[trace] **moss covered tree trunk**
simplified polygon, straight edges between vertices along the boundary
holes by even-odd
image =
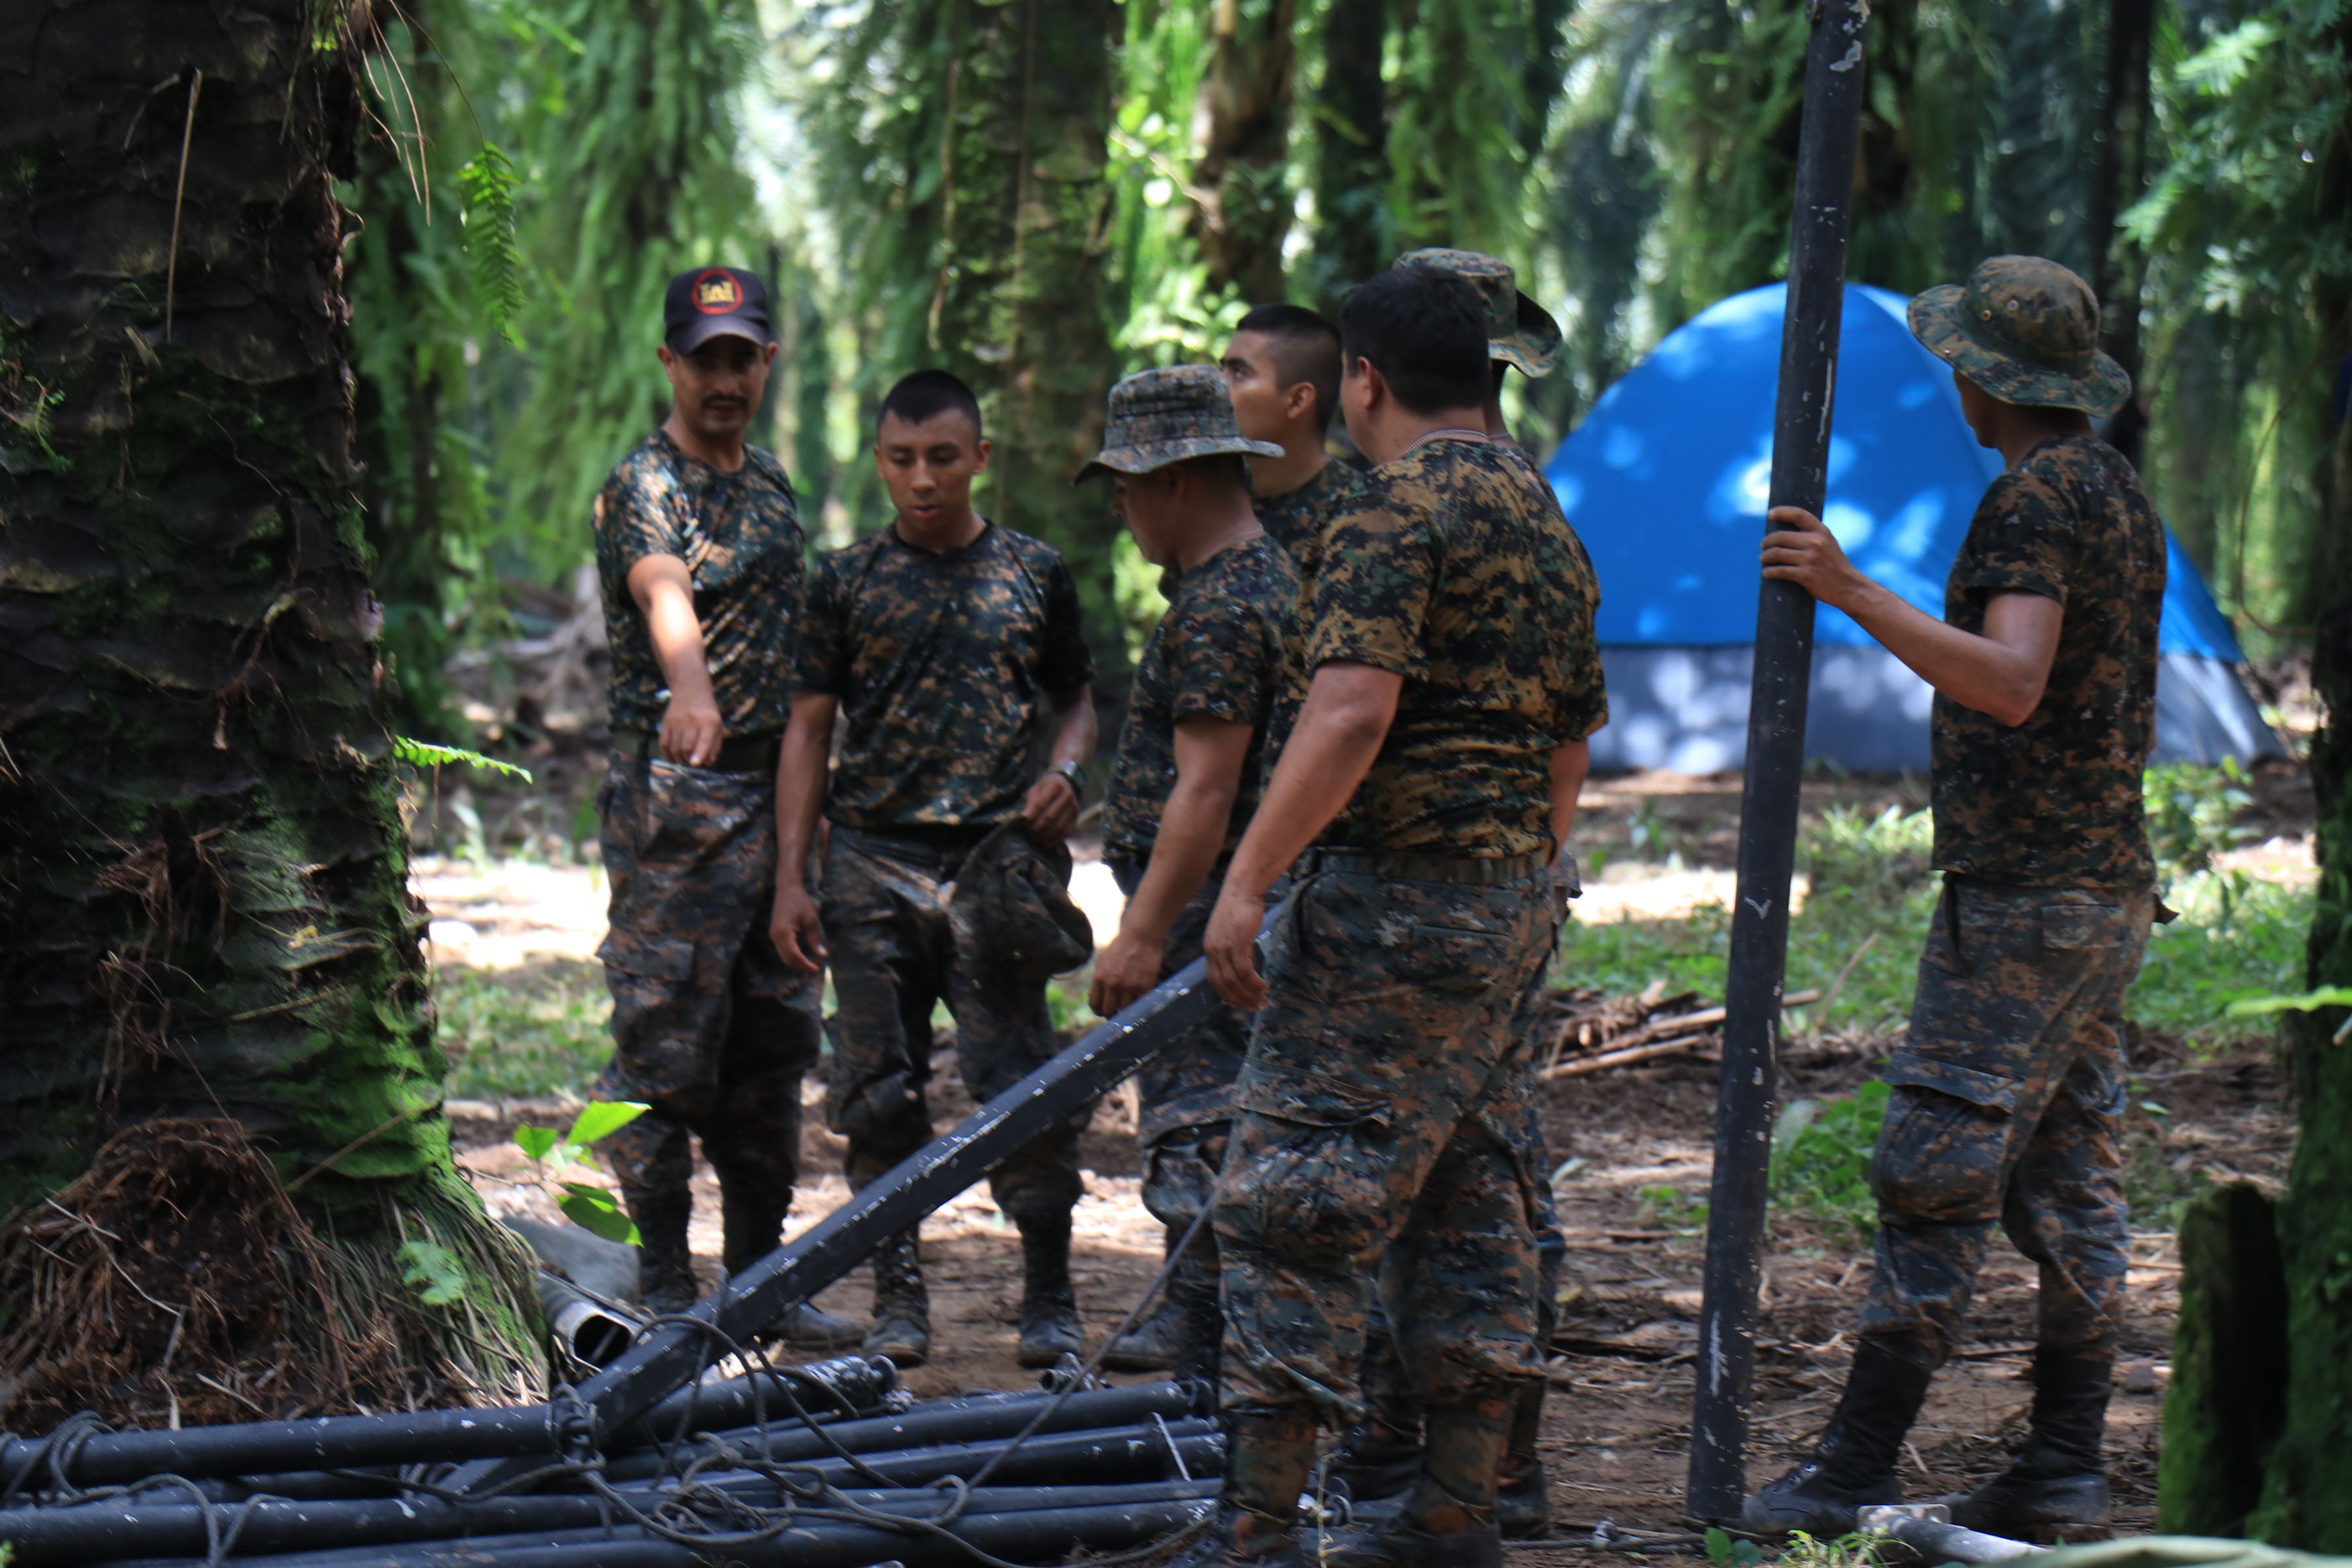
[[[409,896],[357,484],[341,255],[352,226],[331,182],[351,173],[359,108],[351,51],[306,0],[25,1],[0,16],[0,137],[11,189],[0,210],[0,387],[10,420],[0,427],[0,1211],[17,1210],[75,1182],[102,1147],[135,1161],[141,1127],[199,1122],[258,1149],[386,1331],[398,1365],[447,1368],[429,1340],[475,1347],[421,1393],[464,1398],[467,1378],[515,1392],[535,1376],[512,1258],[454,1171],[415,900]],[[426,1310],[400,1281],[399,1247],[437,1242],[474,1270],[464,1301]],[[20,1322],[26,1302],[0,1299],[0,1330]],[[289,1294],[326,1289],[289,1268]],[[295,1299],[286,1321],[319,1321]]]
[[[1199,94],[1205,136],[1194,172],[1200,192],[1200,244],[1211,290],[1236,285],[1251,304],[1279,300],[1283,294],[1283,245],[1291,222],[1290,196],[1284,179],[1293,95],[1295,0],[1216,0],[1213,12],[1211,58]]]
[[[2280,1211],[2280,1239],[2287,1287],[2288,1380],[2284,1429],[2269,1463],[2266,1489],[2251,1532],[2273,1542],[2331,1553],[2352,1552],[2352,1051],[2335,1038],[2352,1013],[2333,1007],[2291,1016],[2290,1039],[2297,1096],[2299,1131],[2289,1191]],[[2315,649],[2315,684],[2326,708],[2327,722],[2312,747],[2311,765],[2318,806],[2319,886],[2309,947],[2309,980],[2313,985],[2352,985],[2352,599],[2345,599],[2321,622]]]
[[[1113,546],[1118,526],[1097,491],[1072,488],[1071,478],[1098,450],[1113,364],[1106,315],[1107,142],[1112,115],[1113,49],[1124,28],[1114,0],[950,0],[940,19],[949,31],[943,170],[932,199],[940,242],[927,326],[930,351],[982,394],[995,453],[982,508],[1008,525],[1048,540],[1064,554],[1078,584],[1090,640],[1106,681],[1120,681],[1129,662],[1114,595]]]

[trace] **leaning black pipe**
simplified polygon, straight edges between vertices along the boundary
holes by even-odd
[[[980,1108],[962,1123],[904,1161],[803,1235],[774,1250],[693,1309],[693,1317],[740,1343],[846,1273],[890,1237],[904,1231],[982,1178],[998,1163],[1107,1090],[1164,1045],[1204,1019],[1219,1001],[1206,981],[1204,960],[1195,960],[1127,1008]],[[719,1354],[719,1341],[694,1328],[678,1326],[655,1331],[579,1389],[604,1430],[624,1426],[695,1376]],[[530,1458],[468,1462],[450,1481],[455,1489],[482,1493],[528,1472]],[[1261,927],[1261,937],[1280,915],[1279,906]]]
[[[1222,1467],[1222,1440],[1213,1421],[1184,1419],[1160,1426],[1139,1425],[1034,1436],[1013,1448],[1008,1439],[974,1443],[947,1443],[857,1455],[856,1461],[833,1455],[778,1461],[806,1468],[836,1485],[855,1484],[870,1470],[900,1486],[926,1485],[949,1475],[968,1475],[1008,1452],[990,1478],[1002,1485],[1059,1482],[1102,1484],[1168,1474],[1171,1442],[1184,1468],[1192,1474],[1213,1473]],[[645,1454],[606,1465],[604,1474],[614,1483],[646,1480],[666,1468],[658,1454]],[[746,1461],[759,1458],[755,1432],[733,1450]],[[680,1451],[680,1462],[689,1462],[712,1451],[698,1447]]]
[[[334,1417],[97,1434],[65,1444],[67,1479],[82,1487],[121,1484],[161,1474],[200,1478],[358,1468],[427,1461],[458,1462],[488,1456],[529,1455],[540,1463],[563,1453],[570,1438],[616,1450],[667,1439],[689,1415],[698,1429],[737,1426],[754,1419],[763,1387],[770,1417],[797,1422],[775,1382],[759,1373],[673,1394],[625,1429],[593,1430],[586,1405],[571,1404]],[[877,1404],[897,1384],[897,1372],[885,1358],[842,1360],[783,1372],[784,1384],[811,1413],[820,1396],[835,1405]],[[0,1498],[49,1485],[51,1438],[8,1438],[0,1443]]]
[[[970,1568],[972,1558],[961,1546],[935,1533],[815,1521],[755,1543],[696,1548],[667,1542],[635,1526],[523,1531],[457,1541],[436,1540],[236,1557],[259,1568],[698,1568],[705,1563],[734,1563],[748,1568],[860,1568],[894,1558],[912,1568]],[[1204,1479],[1110,1488],[983,1489],[973,1491],[971,1510],[952,1526],[954,1536],[992,1554],[1017,1561],[1055,1563],[1077,1549],[1118,1551],[1182,1529],[1204,1514],[1220,1483]],[[869,1491],[846,1494],[874,1510],[917,1518],[937,1515],[948,1500],[938,1490]],[[199,1568],[204,1557],[183,1555],[109,1560],[108,1568]],[[496,1501],[584,1500],[515,1499]]]

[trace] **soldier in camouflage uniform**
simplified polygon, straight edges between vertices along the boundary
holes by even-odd
[[[1328,1458],[1326,1475],[1347,1491],[1360,1516],[1377,1517],[1391,1501],[1401,1504],[1422,1468],[1421,1413],[1409,1394],[1394,1345],[1376,1305],[1369,1329],[1362,1377],[1368,1413]],[[1485,308],[1490,364],[1485,429],[1497,447],[1535,468],[1507,430],[1499,401],[1504,378],[1513,368],[1534,379],[1549,375],[1558,363],[1562,337],[1551,315],[1517,289],[1513,269],[1496,258],[1465,250],[1433,248],[1407,253],[1396,265],[1433,267],[1458,275],[1476,290]],[[1497,1523],[1505,1538],[1535,1538],[1549,1533],[1550,1498],[1538,1443],[1548,1380],[1532,1380],[1517,1395],[1510,1441],[1497,1480]],[[1538,1288],[1535,1308],[1538,1345],[1549,1345],[1556,1327],[1558,1284],[1566,1251],[1548,1178],[1537,1186]],[[1526,1057],[1528,1114],[1524,1131],[1530,1168],[1548,1176],[1552,1161],[1541,1126],[1534,1056]],[[1558,912],[1580,889],[1565,833],[1582,774],[1562,781],[1571,810],[1552,870]],[[1538,1027],[1549,973],[1539,967],[1521,998],[1521,1032]],[[1577,591],[1598,608],[1597,581],[1579,541],[1575,553]]]
[[[1513,1026],[1525,989],[1547,958],[1554,923],[1548,872],[1563,813],[1553,785],[1563,759],[1606,714],[1590,603],[1577,592],[1575,541],[1526,465],[1488,441],[1479,425],[1487,380],[1483,310],[1460,279],[1415,266],[1370,279],[1347,300],[1344,400],[1357,444],[1377,462],[1361,502],[1330,520],[1285,685],[1306,694],[1258,810],[1231,865],[1205,944],[1213,981],[1229,1003],[1258,1009],[1214,1220],[1224,1264],[1223,1399],[1232,1422],[1225,1495],[1209,1535],[1184,1564],[1300,1563],[1295,1502],[1309,1478],[1318,1422],[1346,1427],[1365,1414],[1357,1375],[1372,1290],[1379,1289],[1428,1434],[1422,1477],[1393,1526],[1339,1542],[1325,1561],[1352,1564],[1499,1564],[1494,1493],[1519,1384],[1543,1374],[1535,1344],[1537,1173],[1527,1150],[1526,1041]],[[1260,978],[1252,948],[1271,883],[1296,860],[1298,881]]]
[[[1244,456],[1280,458],[1282,448],[1241,437],[1219,371],[1197,365],[1141,372],[1111,389],[1104,450],[1080,477],[1113,473],[1116,505],[1146,560],[1177,574],[1171,603],[1148,639],[1138,666],[1102,816],[1104,855],[1128,900],[1118,935],[1097,958],[1091,1003],[1106,1017],[1129,1005],[1170,973],[1196,960],[1226,860],[1255,806],[1265,733],[1298,576],[1287,554],[1256,522]],[[1214,1188],[1230,1128],[1233,1086],[1247,1046],[1248,1021],[1223,1006],[1139,1069],[1138,1135],[1145,1161],[1144,1205],[1165,1226],[1171,1255],[1183,1243]],[[1110,1345],[1105,1364],[1129,1371],[1178,1369],[1189,1376],[1212,1377],[1219,1324],[1214,1235],[1202,1228],[1181,1256],[1160,1310]]]
[[[1832,1536],[1852,1528],[1857,1505],[1899,1500],[1895,1460],[1937,1366],[1950,1354],[1995,1226],[2041,1268],[2032,1432],[2007,1474],[1952,1503],[1956,1521],[2009,1535],[2098,1527],[2110,1514],[2101,1442],[2126,1279],[2127,1232],[2120,1177],[2124,1005],[2156,907],[2141,782],[2150,747],[2166,544],[2162,525],[2130,466],[2090,429],[2129,396],[2126,374],[2097,348],[2097,300],[2078,277],[2041,258],[2000,257],[1911,302],[1914,334],[1953,366],[1963,410],[1982,445],[2000,450],[2010,468],[1982,498],[1950,575],[1940,623],[1853,571],[1817,518],[1776,508],[1763,553],[1767,575],[1795,582],[1851,615],[1936,688],[1932,745],[1935,861],[1946,881],[1922,958],[1909,1035],[1889,1062],[1890,1100],[1871,1173],[1880,1209],[1874,1269],[1844,1396],[1812,1458],[1748,1501],[1745,1524]]]
[[[802,1076],[819,1056],[818,985],[782,963],[764,928],[776,876],[772,791],[803,584],[803,542],[792,485],[774,457],[742,442],[774,353],[761,282],[750,273],[712,267],[680,275],[669,287],[660,357],[675,388],[671,415],[614,469],[594,503],[594,543],[612,655],[609,771],[598,796],[603,857],[610,884],[610,933],[600,949],[614,1002],[614,1055],[594,1086],[599,1099],[644,1102],[651,1109],[603,1143],[641,1237],[641,1286],[657,1310],[683,1310],[698,1295],[688,1241],[693,1133],[721,1183],[725,1268],[740,1272],[776,1246],[797,1174]],[[780,1326],[793,1342],[829,1349],[855,1342],[856,1327],[803,1305]]]
[[[830,825],[819,907],[794,883],[779,881],[773,929],[785,959],[813,971],[829,955],[839,1007],[828,1025],[835,1051],[826,1121],[847,1141],[846,1174],[856,1185],[873,1181],[930,1140],[931,1011],[942,1000],[955,1018],[958,1070],[974,1099],[990,1099],[1051,1057],[1058,1047],[1044,999],[1046,973],[992,953],[988,922],[954,919],[960,873],[994,828],[1019,821],[1061,879],[1096,723],[1089,687],[1093,675],[1072,577],[1053,548],[973,512],[969,488],[989,456],[975,398],[957,377],[931,370],[905,377],[883,402],[875,456],[898,514],[891,525],[823,560],[809,591],[779,788],[780,858],[796,869],[814,848],[819,811]],[[1068,1270],[1072,1210],[1081,1193],[1076,1124],[1043,1133],[990,1173],[992,1196],[1024,1238],[1024,1284],[1019,1359],[1045,1366],[1083,1345]],[[917,1365],[929,1353],[928,1300],[912,1231],[877,1256],[875,1325],[865,1348]],[[844,721],[838,762],[825,772],[836,715]],[[1036,742],[1050,711],[1053,732],[1045,756]]]

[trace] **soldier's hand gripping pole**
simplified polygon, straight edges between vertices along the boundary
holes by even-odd
[[[1754,658],[1713,1170],[1688,1489],[1688,1510],[1702,1521],[1727,1521],[1738,1516],[1745,1489],[1744,1453],[1755,1352],[1754,1328],[1777,1072],[1776,1051],[1799,807],[1815,601],[1794,584],[1761,581]],[[1823,505],[1858,125],[1863,99],[1867,0],[1812,0],[1769,486],[1769,506],[1796,505],[1819,514]]]
[[[985,1176],[992,1167],[1111,1087],[1158,1050],[1204,1019],[1220,1002],[1206,980],[1204,962],[1197,959],[863,1190],[822,1222],[737,1277],[689,1313],[737,1343],[748,1343],[788,1310],[842,1277],[892,1236],[902,1232]],[[577,1390],[597,1433],[614,1433],[691,1381],[723,1352],[723,1342],[698,1329],[678,1325],[660,1328]],[[541,1458],[475,1460],[444,1483],[451,1490],[481,1494],[546,1462]],[[1261,925],[1260,942],[1283,913],[1278,905]]]

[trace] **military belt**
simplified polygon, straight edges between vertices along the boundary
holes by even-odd
[[[1301,873],[1339,872],[1370,875],[1382,879],[1450,882],[1476,886],[1503,886],[1538,875],[1547,869],[1548,858],[1539,853],[1504,858],[1433,856],[1339,848],[1320,848],[1309,850]]]
[[[775,731],[750,734],[729,734],[723,738],[717,754],[706,766],[713,771],[727,772],[773,771],[780,756],[780,735]],[[641,761],[661,756],[658,735],[652,731],[614,727],[611,731],[610,745],[619,754]]]

